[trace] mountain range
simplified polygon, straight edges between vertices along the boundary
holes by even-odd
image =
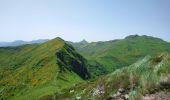
[[[136,97],[145,98],[147,93],[149,96],[153,91],[153,93],[166,90],[168,91],[169,89],[169,64],[170,43],[158,38],[153,37],[144,35],[142,36],[136,35],[132,35],[122,39],[108,41],[92,42],[88,42],[84,40],[80,42],[75,42],[65,41],[59,37],[51,40],[39,40],[35,41],[27,42],[20,41],[3,45],[1,45],[0,50],[0,99],[5,100],[26,100],[24,99],[33,100],[39,99],[42,100],[69,100],[67,99],[75,100],[75,99],[79,100],[83,99],[84,100],[101,100],[106,99],[111,100],[116,98],[116,100],[123,99],[124,100],[131,98],[131,100],[140,100]]]
[[[27,44],[37,44],[46,42],[50,39],[40,39],[38,40],[28,41],[18,40],[11,42],[0,42],[0,47],[4,47],[15,46],[19,46]]]
[[[121,68],[125,66],[128,66],[133,63],[140,59],[141,59],[147,55],[156,55],[160,53],[161,52],[170,52],[170,43],[167,42],[161,39],[149,36],[144,36],[146,35],[141,36],[137,35],[130,35],[132,36],[128,36],[124,39],[120,39],[108,41],[100,42],[96,42],[86,43],[88,42],[82,43],[83,42],[75,43],[70,43],[77,51],[78,52],[87,59],[92,66],[90,69],[91,72],[95,75],[99,75],[112,72],[119,68]]]

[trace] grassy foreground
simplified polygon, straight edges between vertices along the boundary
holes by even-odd
[[[104,99],[109,100],[116,99],[114,100],[123,99],[123,100],[126,98],[132,100],[139,100],[143,98],[147,94],[151,94],[157,92],[162,92],[160,91],[168,92],[170,89],[170,54],[166,53],[162,53],[164,54],[159,55],[156,57],[146,56],[144,59],[140,60],[133,64],[128,67],[125,67],[121,69],[119,69],[112,73],[108,75],[104,76],[102,76],[96,80],[90,81],[85,83],[79,84],[69,89],[66,89],[61,92],[56,94],[51,96],[50,95],[40,98],[42,99],[44,98],[49,99],[53,96],[57,99],[62,100],[62,99],[67,100],[67,99],[76,100],[74,99],[81,100],[102,100]]]

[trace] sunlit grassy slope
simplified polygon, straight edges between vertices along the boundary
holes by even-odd
[[[64,88],[65,88],[69,87],[90,77],[90,75],[85,67],[89,66],[86,64],[86,60],[75,51],[73,47],[65,43],[62,39],[58,38],[57,38],[41,44],[27,45],[16,47],[4,47],[0,48],[0,97],[1,99],[22,100],[33,100],[38,98],[41,96],[54,93],[54,92],[59,91]]]
[[[131,100],[144,100],[142,99],[145,94],[147,94],[164,91],[166,92],[170,91],[170,54],[166,53],[163,53],[155,57],[150,56],[146,56],[144,59],[140,60],[133,64],[127,67],[121,68],[123,69],[118,69],[114,72],[105,76],[102,76],[96,80],[80,84],[77,85],[69,89],[67,89],[63,90],[60,94],[56,92],[56,99],[60,100],[64,99],[65,100],[69,99],[70,100],[76,100],[74,99],[81,100],[126,100],[125,97],[126,97]],[[49,95],[50,96],[45,96],[44,98],[48,99],[52,97]]]
[[[129,36],[124,39],[109,41],[104,42],[100,42],[84,43],[85,44],[79,43],[71,43],[79,53],[83,55],[84,57],[88,59],[89,63],[90,63],[94,66],[90,68],[90,71],[95,74],[98,75],[105,73],[111,72],[117,69],[117,68],[121,68],[125,66],[127,66],[133,63],[149,54],[150,55],[154,55],[158,54],[162,52],[170,52],[170,43],[169,43],[158,38],[151,37],[149,36],[144,36],[133,35]]]

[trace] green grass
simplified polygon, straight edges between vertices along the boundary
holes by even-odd
[[[56,92],[58,92],[62,90],[63,89],[68,88],[72,86],[74,86],[75,83],[78,83],[82,81],[82,82],[84,81],[80,78],[76,76],[78,75],[70,73],[69,73],[61,75],[59,75],[57,76],[65,78],[64,79],[64,80],[60,78],[59,78],[55,80],[52,81],[54,82],[50,82],[46,84],[38,86],[38,87],[30,89],[23,91],[21,91],[23,92],[17,95],[19,96],[15,96],[14,98],[11,98],[11,100],[35,100],[43,96],[48,95],[52,95]]]
[[[59,91],[62,89],[67,88],[75,84],[76,83],[83,81],[83,79],[86,79],[90,77],[90,73],[89,75],[87,68],[86,70],[87,65],[85,59],[76,52],[73,48],[73,47],[65,43],[62,39],[58,38],[57,38],[41,44],[25,45],[17,47],[4,47],[0,48],[0,57],[1,55],[0,62],[0,98],[13,100],[14,99],[20,100],[27,99],[32,100],[36,99],[41,96],[54,93],[55,92]],[[63,56],[65,61],[61,61],[62,59],[56,54],[62,53],[62,58]],[[76,68],[80,68],[78,69],[82,72],[77,72]],[[75,61],[77,65],[74,64]],[[59,64],[59,62],[61,63],[63,64]]]

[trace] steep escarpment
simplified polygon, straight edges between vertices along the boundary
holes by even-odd
[[[71,46],[67,44],[68,45],[64,45],[64,46],[60,51],[56,53],[56,55],[58,59],[57,62],[58,60],[58,64],[60,68],[60,72],[64,72],[66,70],[72,71],[79,75],[80,77],[84,79],[88,79],[90,76],[89,72],[88,72],[86,67],[89,65],[87,64],[85,59],[80,55],[77,53],[76,53],[75,49]]]

